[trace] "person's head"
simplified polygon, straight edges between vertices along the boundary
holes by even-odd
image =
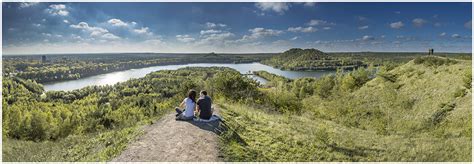
[[[202,96],[206,96],[207,95],[207,91],[203,90],[201,90],[200,95]]]
[[[196,100],[196,96],[197,94],[195,90],[193,89],[192,89],[188,91],[188,98],[190,98],[194,103]]]

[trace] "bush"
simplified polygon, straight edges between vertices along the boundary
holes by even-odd
[[[236,101],[251,98],[249,99],[255,98],[258,92],[257,88],[258,84],[253,80],[242,76],[239,72],[233,71],[223,71],[215,74],[215,75],[210,81],[211,87],[212,85],[212,90],[218,94],[223,96],[228,99]]]
[[[315,87],[314,93],[318,95],[319,97],[324,98],[328,98],[331,94],[331,92],[335,84],[334,80],[334,76],[326,76],[322,77],[315,82]]]
[[[301,102],[297,96],[293,93],[282,89],[277,88],[273,88],[268,91],[265,91],[266,98],[266,102],[273,106],[276,110],[282,113],[291,112],[296,112],[301,111],[302,106]]]

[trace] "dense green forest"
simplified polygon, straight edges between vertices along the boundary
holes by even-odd
[[[466,60],[438,57],[418,57],[403,64],[388,64],[376,68],[372,66],[362,67],[351,71],[339,69],[338,73],[320,78],[301,78],[292,80],[263,71],[254,73],[270,81],[262,85],[232,69],[215,67],[207,68],[186,68],[173,71],[160,71],[151,73],[142,78],[135,79],[109,86],[94,86],[72,91],[52,91],[44,92],[42,85],[31,79],[14,76],[4,76],[2,84],[3,124],[3,161],[106,161],[119,154],[127,144],[141,134],[140,127],[152,123],[166,113],[171,112],[189,89],[207,89],[219,107],[224,120],[223,125],[227,130],[221,136],[221,153],[226,161],[471,161],[472,138],[471,129],[472,68],[470,60]]]
[[[307,49],[293,48],[271,58],[261,62],[264,64],[270,65],[274,67],[283,69],[292,70],[335,70],[339,68],[346,69],[351,69],[366,66],[362,61],[354,59],[342,58],[336,58],[316,49]]]
[[[71,80],[106,73],[131,69],[138,68],[161,65],[184,64],[195,63],[244,63],[257,62],[270,57],[274,54],[217,54],[213,53],[203,54],[156,54],[152,53],[148,54],[127,54],[87,54],[53,55],[46,55],[46,61],[42,61],[40,55],[22,56],[3,56],[3,74],[7,76],[13,76],[33,80],[39,83],[50,82],[55,82],[63,80]]]

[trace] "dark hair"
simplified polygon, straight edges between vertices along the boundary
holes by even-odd
[[[188,91],[188,98],[191,99],[195,104],[196,100],[196,96],[197,94],[195,90],[193,89],[192,89]]]
[[[207,91],[203,90],[201,90],[201,94],[206,95],[207,95]]]

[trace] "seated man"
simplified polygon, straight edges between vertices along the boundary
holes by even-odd
[[[212,114],[212,108],[211,110],[212,103],[212,99],[208,96],[206,91],[204,90],[203,89],[200,93],[200,97],[197,102],[197,109],[199,113],[199,118],[208,120],[209,119],[211,118]]]

